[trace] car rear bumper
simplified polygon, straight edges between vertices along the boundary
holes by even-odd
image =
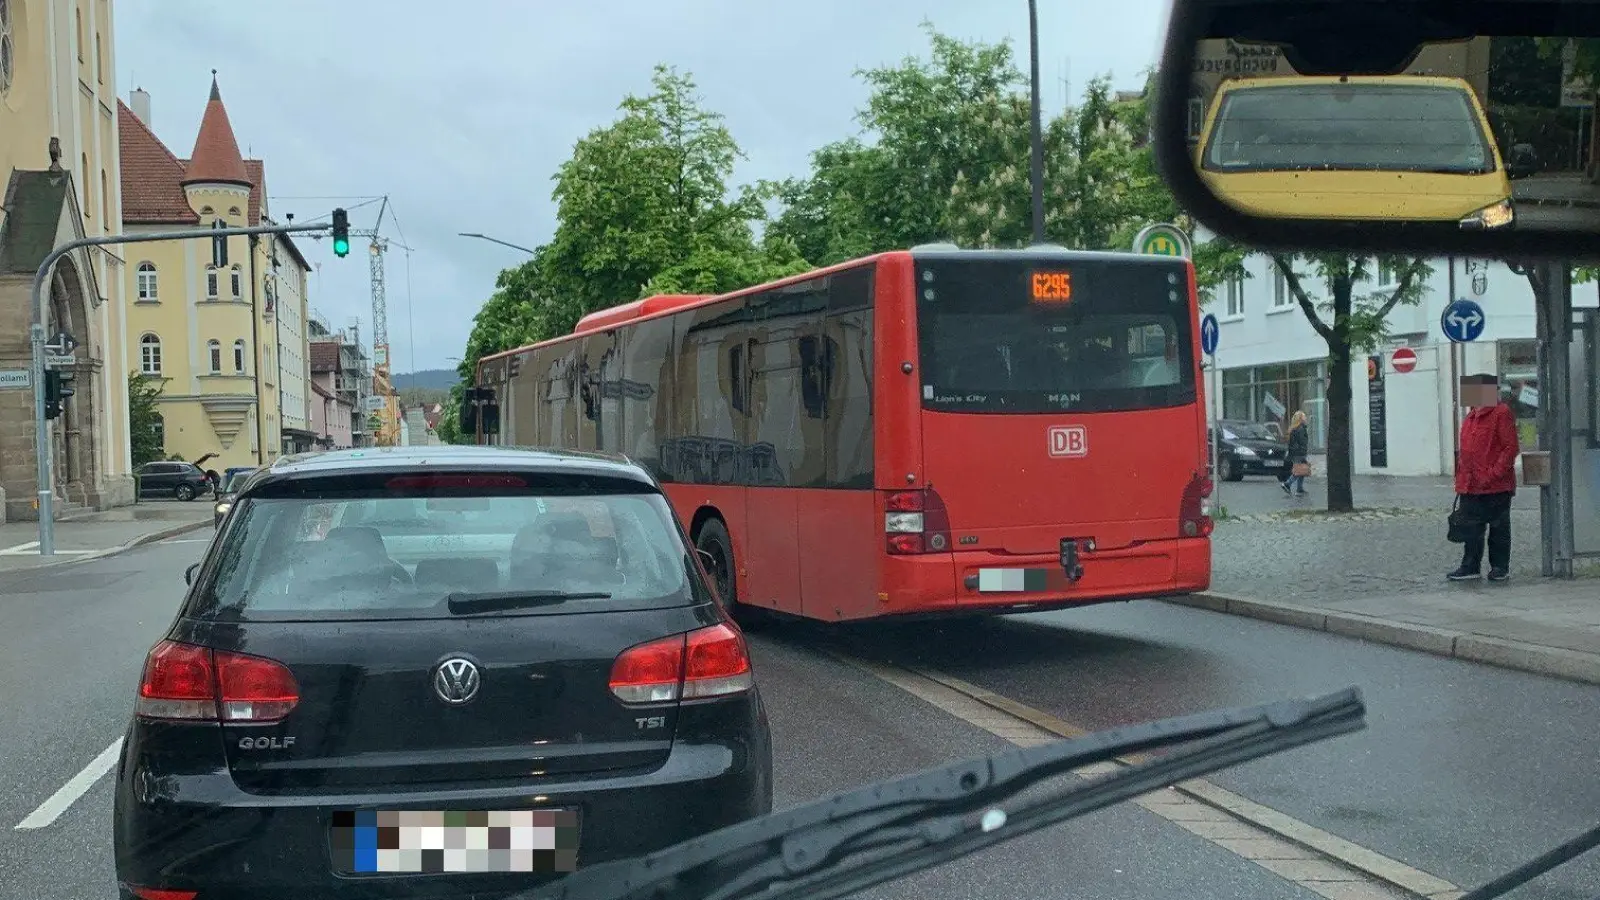
[[[885,563],[887,608],[881,614],[906,615],[986,612],[1014,613],[1204,591],[1210,588],[1211,558],[1209,538],[1183,538],[1142,543],[1131,547],[1082,554],[1078,559],[1083,575],[1075,582],[1068,579],[1057,555],[1025,555],[972,551],[887,558]]]
[[[580,866],[647,853],[771,811],[771,756],[765,719],[755,698],[748,715],[758,726],[747,740],[707,740],[705,734],[680,735],[663,766],[649,773],[484,788],[407,790],[389,793],[266,796],[242,792],[224,769],[201,774],[142,776],[146,767],[159,771],[160,759],[143,758],[133,734],[118,772],[113,825],[116,872],[123,898],[134,898],[130,886],[199,891],[196,900],[337,897],[346,900],[391,900],[396,897],[492,899],[528,889],[557,876],[532,874],[340,875],[335,873],[330,828],[334,811],[363,809],[449,811],[539,809],[577,810],[579,818],[578,861]]]

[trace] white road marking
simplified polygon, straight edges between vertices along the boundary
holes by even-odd
[[[202,539],[170,539],[159,542],[164,545],[169,544],[210,543],[210,538]]]
[[[39,542],[35,541],[0,550],[0,555],[36,555]],[[90,555],[104,552],[103,550],[63,549],[58,548],[54,552],[59,555]]]
[[[31,830],[43,828],[51,824],[115,766],[123,743],[122,738],[118,738],[92,761],[17,825],[14,830]]]
[[[0,554],[19,554],[37,548],[39,543],[38,541],[33,541],[17,545],[0,550]]]

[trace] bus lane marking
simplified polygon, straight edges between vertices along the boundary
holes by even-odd
[[[1461,887],[1198,778],[1129,801],[1193,834],[1276,875],[1331,900],[1455,900],[1466,893]],[[838,648],[819,648],[826,654],[906,692],[955,717],[1019,746],[1030,746],[1092,733],[1044,712],[950,676],[918,668],[889,665],[860,658]],[[1112,773],[1147,758],[1143,755],[1133,755],[1073,770],[1081,778]]]

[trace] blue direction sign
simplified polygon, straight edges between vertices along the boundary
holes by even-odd
[[[1441,315],[1440,323],[1443,334],[1452,342],[1461,343],[1476,341],[1482,335],[1486,327],[1486,316],[1481,306],[1472,300],[1461,298],[1449,304]]]
[[[1214,314],[1207,313],[1203,318],[1200,324],[1201,348],[1206,355],[1214,355],[1219,343],[1220,331],[1218,321]]]

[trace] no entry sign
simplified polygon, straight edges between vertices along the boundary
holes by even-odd
[[[1409,373],[1415,368],[1418,362],[1418,357],[1410,347],[1400,347],[1394,351],[1391,357],[1391,364],[1397,373]]]

